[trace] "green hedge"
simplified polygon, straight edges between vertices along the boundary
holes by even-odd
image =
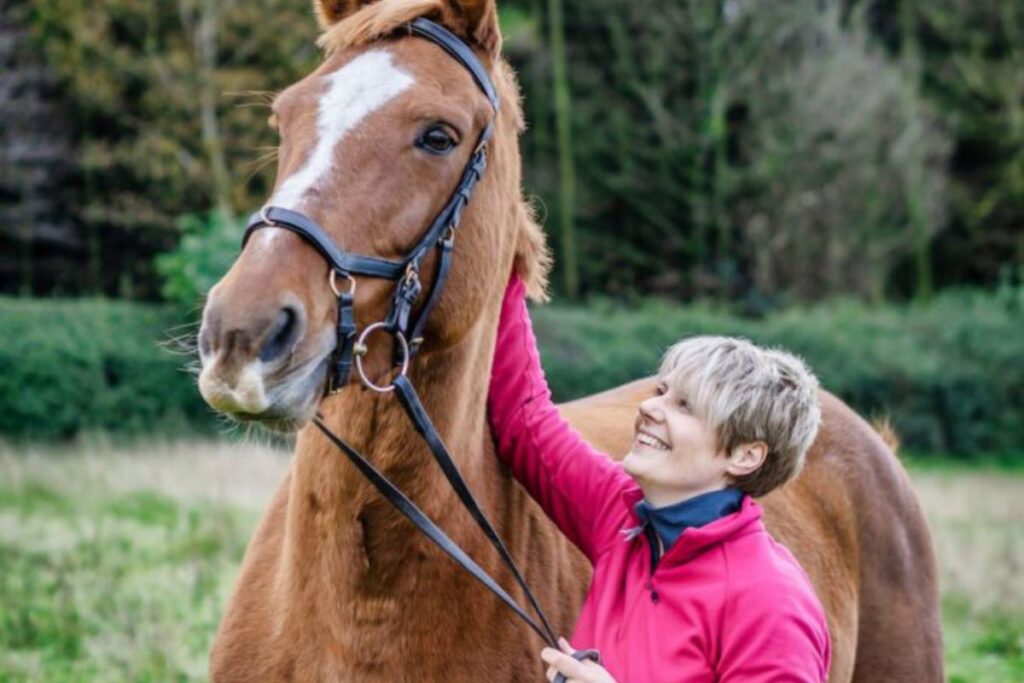
[[[545,366],[556,398],[563,400],[585,395],[653,372],[664,349],[679,338],[697,334],[723,334],[744,336],[760,344],[782,347],[805,357],[826,388],[844,398],[864,416],[890,418],[907,448],[972,457],[980,453],[1024,452],[1024,310],[1019,299],[977,292],[946,292],[928,305],[870,306],[850,301],[839,301],[807,309],[793,309],[759,320],[750,320],[697,305],[681,307],[651,302],[628,308],[604,302],[593,303],[587,308],[540,307],[533,311]]]
[[[164,308],[106,300],[43,300],[0,298],[0,434],[10,438],[66,439],[91,430],[128,434],[159,432],[210,431],[215,423],[210,411],[204,405],[186,368],[191,359],[162,347],[184,322]]]
[[[806,309],[793,309],[756,321],[697,304],[681,307],[649,300],[629,307],[596,300],[585,307],[543,306],[533,310],[546,370],[557,399],[564,400],[594,392],[652,373],[664,348],[683,336],[698,334],[742,335],[762,344],[780,346],[804,356],[826,386],[868,417],[889,416],[908,449],[964,455],[1024,452],[1024,308],[1020,299],[977,292],[948,292],[926,305],[872,307],[846,300]],[[168,351],[161,345],[182,322],[170,309],[103,300],[21,300],[0,298],[0,435],[19,438],[68,438],[90,429],[122,433],[209,431],[215,423],[185,368],[191,359]]]

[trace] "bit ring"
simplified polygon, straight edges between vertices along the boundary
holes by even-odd
[[[382,320],[368,326],[363,330],[356,342],[355,347],[362,352],[355,354],[355,361],[358,373],[363,384],[368,388],[379,393],[389,393],[395,390],[394,383],[382,387],[371,381],[365,373],[362,363],[362,359],[367,348],[366,339],[372,332],[378,329],[385,329],[385,324]],[[408,343],[402,331],[397,331],[393,335],[400,345],[403,355],[399,376],[405,376],[408,372],[410,352]]]

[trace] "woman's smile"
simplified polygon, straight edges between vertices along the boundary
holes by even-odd
[[[637,433],[635,439],[635,443],[653,448],[660,451],[666,451],[670,450],[669,445],[661,439],[653,435],[643,431]]]

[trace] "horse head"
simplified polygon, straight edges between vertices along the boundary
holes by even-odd
[[[454,247],[448,284],[424,330],[421,357],[455,347],[487,319],[514,264],[538,296],[543,290],[547,261],[545,242],[521,193],[518,136],[523,127],[514,75],[500,57],[500,37],[494,0],[319,0],[315,7],[324,31],[319,41],[327,56],[317,70],[283,90],[273,101],[270,123],[281,135],[277,179],[267,205],[301,213],[321,226],[332,243],[346,252],[391,260],[401,259],[417,243],[457,187],[483,129],[493,124],[487,168],[464,212]],[[334,278],[326,260],[306,239],[278,226],[254,231],[230,271],[209,291],[199,338],[202,369],[198,387],[210,406],[236,419],[257,421],[281,429],[294,429],[313,416],[322,398],[332,355],[339,342],[336,326],[339,288],[354,293],[354,314],[361,327],[385,318],[396,283],[372,277]],[[497,112],[470,73],[438,45],[410,34],[409,23],[420,17],[430,18],[467,43],[489,74],[501,105]],[[362,362],[369,378],[386,378],[391,371],[395,349],[386,339],[369,344]],[[422,308],[439,258],[432,250],[424,258],[420,275],[425,290],[415,305]]]

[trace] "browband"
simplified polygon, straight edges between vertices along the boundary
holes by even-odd
[[[491,81],[486,71],[475,54],[464,42],[441,25],[421,17],[414,20],[409,26],[412,33],[428,39],[444,49],[468,70],[480,88],[488,98],[495,112],[499,110],[500,105],[498,97]]]

